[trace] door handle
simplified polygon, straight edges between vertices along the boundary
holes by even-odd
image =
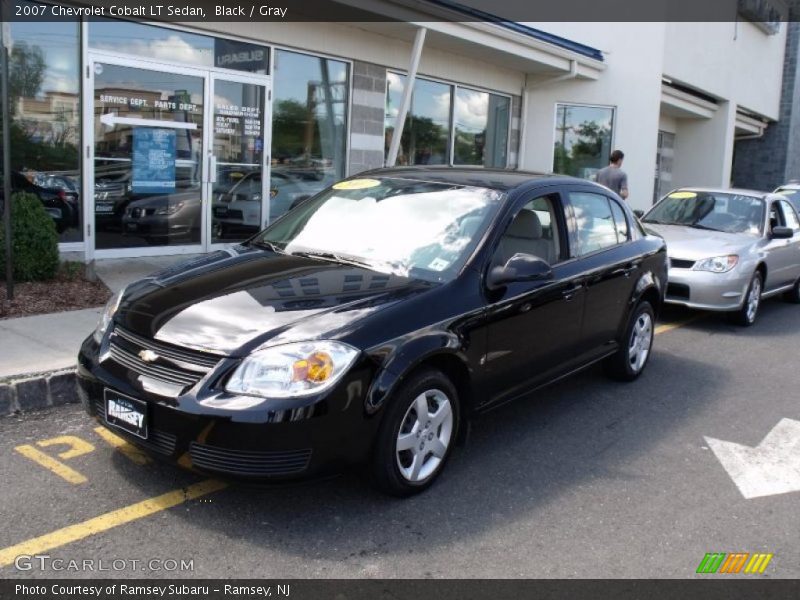
[[[208,174],[207,181],[213,184],[217,182],[217,157],[213,154],[209,153],[208,158]]]
[[[617,269],[612,272],[612,275],[622,275],[627,278],[630,277],[631,273],[632,273],[639,268],[639,262],[635,263],[631,263],[621,268]]]
[[[561,292],[562,296],[565,301],[571,301],[574,297],[577,292],[581,289],[582,285],[575,285]]]

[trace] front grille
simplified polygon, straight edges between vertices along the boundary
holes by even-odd
[[[116,326],[110,338],[109,352],[113,361],[138,374],[166,383],[185,387],[195,385],[221,360],[221,356],[183,348],[150,340]],[[140,355],[145,350],[157,355],[154,361],[144,361]]]
[[[148,432],[148,438],[144,439],[127,433],[116,428],[111,430],[116,434],[127,439],[132,440],[137,444],[142,446],[150,450],[166,455],[170,455],[174,453],[177,440],[176,436],[159,430],[150,428]],[[95,401],[95,409],[97,416],[105,421],[105,404],[104,400],[99,399]]]
[[[683,269],[690,269],[694,266],[695,262],[691,260],[671,258],[670,261],[670,267],[674,268]]]
[[[690,300],[690,289],[688,285],[684,284],[668,283],[667,292],[666,297],[686,300]]]
[[[251,451],[233,450],[192,442],[189,448],[189,452],[193,465],[202,469],[242,476],[285,476],[300,473],[306,469],[310,461],[312,450],[307,449],[280,451]]]

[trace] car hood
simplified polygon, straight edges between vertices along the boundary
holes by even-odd
[[[132,284],[126,288],[114,319],[119,325],[141,335],[171,344],[233,356],[244,356],[260,346],[316,339],[335,339],[343,337],[356,321],[414,294],[425,293],[436,285],[402,276],[381,273],[365,268],[298,256],[283,255],[259,249],[239,246],[184,262]]]
[[[667,243],[668,257],[693,260],[736,253],[757,241],[758,237],[752,234],[718,232],[678,225],[667,225],[646,223],[642,223],[646,229],[662,237]]]

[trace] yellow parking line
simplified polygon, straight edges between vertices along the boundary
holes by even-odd
[[[104,427],[99,426],[93,430],[108,443],[136,464],[141,465],[147,464],[150,460],[148,456],[137,448],[122,438],[116,435]]]
[[[684,326],[700,318],[703,315],[696,315],[680,321],[677,321],[660,325],[656,327],[654,332],[656,335],[664,333]]]
[[[67,544],[179,505],[184,502],[224,489],[228,484],[218,480],[209,479],[180,489],[121,508],[87,520],[20,543],[0,550],[0,567],[12,564],[17,556],[39,554]]]
[[[86,477],[73,469],[30,445],[26,445],[15,446],[15,451],[39,464],[62,478],[68,482],[74,484],[80,484],[87,481]]]

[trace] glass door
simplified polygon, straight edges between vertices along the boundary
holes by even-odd
[[[211,79],[211,142],[208,150],[210,175],[210,245],[234,243],[248,238],[263,228],[269,220],[269,197],[266,184],[269,180],[267,153],[265,140],[269,140],[269,78],[262,76],[238,75],[213,73]]]
[[[95,245],[99,256],[124,256],[167,253],[180,252],[198,252],[203,250],[205,200],[208,196],[204,182],[203,150],[206,114],[207,74],[203,70],[143,68],[142,62],[92,55],[89,60],[93,92],[93,169],[87,169],[90,189],[94,194],[93,218],[96,232]]]

